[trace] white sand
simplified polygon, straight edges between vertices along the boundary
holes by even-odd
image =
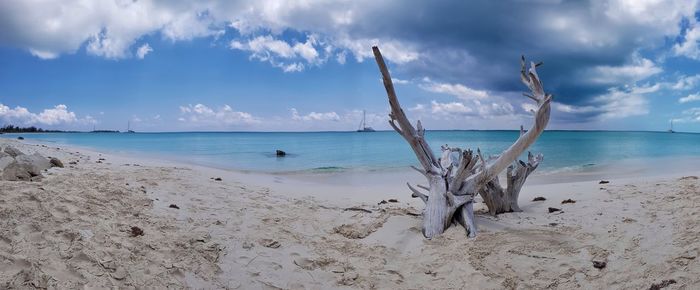
[[[523,212],[505,214],[494,217],[479,213],[477,220],[480,232],[476,239],[467,239],[463,229],[454,226],[437,239],[425,240],[420,233],[420,201],[410,199],[404,182],[421,179],[413,173],[322,175],[305,176],[249,174],[170,162],[122,157],[74,148],[57,149],[0,138],[0,147],[10,143],[26,153],[39,153],[60,158],[67,168],[51,168],[40,182],[0,181],[0,288],[35,286],[52,288],[107,287],[165,287],[265,289],[392,288],[431,289],[507,289],[554,288],[647,289],[654,283],[673,278],[677,283],[664,289],[697,289],[700,281],[700,180],[688,176],[700,176],[700,170],[680,172],[665,171],[662,177],[614,178],[605,186],[588,177],[581,182],[551,183],[569,179],[559,176],[549,181],[544,176],[525,185],[520,201]],[[131,226],[142,228],[144,236],[130,237]],[[606,269],[594,269],[592,260],[607,261]],[[388,198],[397,198],[399,203],[376,204]],[[547,207],[559,207],[564,211],[548,214]],[[547,197],[545,202],[531,202],[534,196]],[[577,203],[561,204],[568,197]],[[350,207],[372,211],[345,210]],[[168,208],[175,203],[180,209]]]

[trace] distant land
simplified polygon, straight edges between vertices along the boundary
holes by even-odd
[[[33,126],[27,127],[22,127],[11,125],[7,125],[0,128],[0,133],[79,133],[82,131],[74,131],[54,130],[50,130],[39,128]],[[90,132],[101,133],[118,133],[121,131],[115,130],[95,130]]]
[[[33,127],[35,126],[27,127],[22,127],[11,125],[7,125],[5,126],[0,128],[0,132],[3,133],[36,133],[57,132],[67,132],[69,131],[53,130],[46,130],[41,128]]]

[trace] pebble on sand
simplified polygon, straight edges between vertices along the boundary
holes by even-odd
[[[594,267],[598,269],[602,269],[606,267],[607,263],[604,261],[592,261]]]
[[[549,214],[550,213],[561,211],[561,209],[552,207],[549,207],[548,210]]]
[[[144,231],[140,228],[136,226],[132,226],[130,230],[130,233],[131,237],[143,236],[144,235]]]

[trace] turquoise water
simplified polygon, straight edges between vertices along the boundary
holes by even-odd
[[[376,170],[406,169],[409,165],[417,165],[413,153],[403,139],[393,131],[369,133],[341,132],[277,133],[247,132],[193,132],[171,133],[67,133],[5,134],[0,136],[14,138],[21,136],[38,141],[87,147],[106,152],[144,155],[230,169],[270,172],[311,171]],[[575,170],[619,160],[656,157],[689,156],[700,156],[700,134],[652,132],[570,131],[546,131],[530,150],[534,153],[543,153],[545,158],[540,171]],[[498,154],[518,138],[518,131],[427,131],[426,136],[434,150],[439,150],[441,144],[475,149],[479,146],[485,154]],[[277,148],[290,153],[287,157],[277,158],[274,153]]]

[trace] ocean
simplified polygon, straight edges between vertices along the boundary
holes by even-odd
[[[59,145],[64,144],[92,148],[99,151],[110,153],[148,156],[228,169],[262,172],[286,173],[295,172],[330,172],[354,170],[366,171],[385,170],[406,170],[411,165],[418,165],[414,155],[404,140],[392,130],[368,133],[347,132],[198,132],[158,133],[45,133],[21,134],[4,134],[0,137],[13,138],[22,136],[26,139]],[[544,153],[544,160],[538,169],[540,173],[584,170],[588,167],[600,166],[621,160],[644,159],[662,157],[700,157],[700,134],[655,132],[585,131],[546,131],[530,149],[534,153]],[[497,154],[512,144],[519,135],[519,131],[426,131],[426,137],[434,151],[438,151],[443,144],[475,149],[480,148],[486,154]],[[287,157],[281,158],[274,156],[277,149],[287,151]]]

